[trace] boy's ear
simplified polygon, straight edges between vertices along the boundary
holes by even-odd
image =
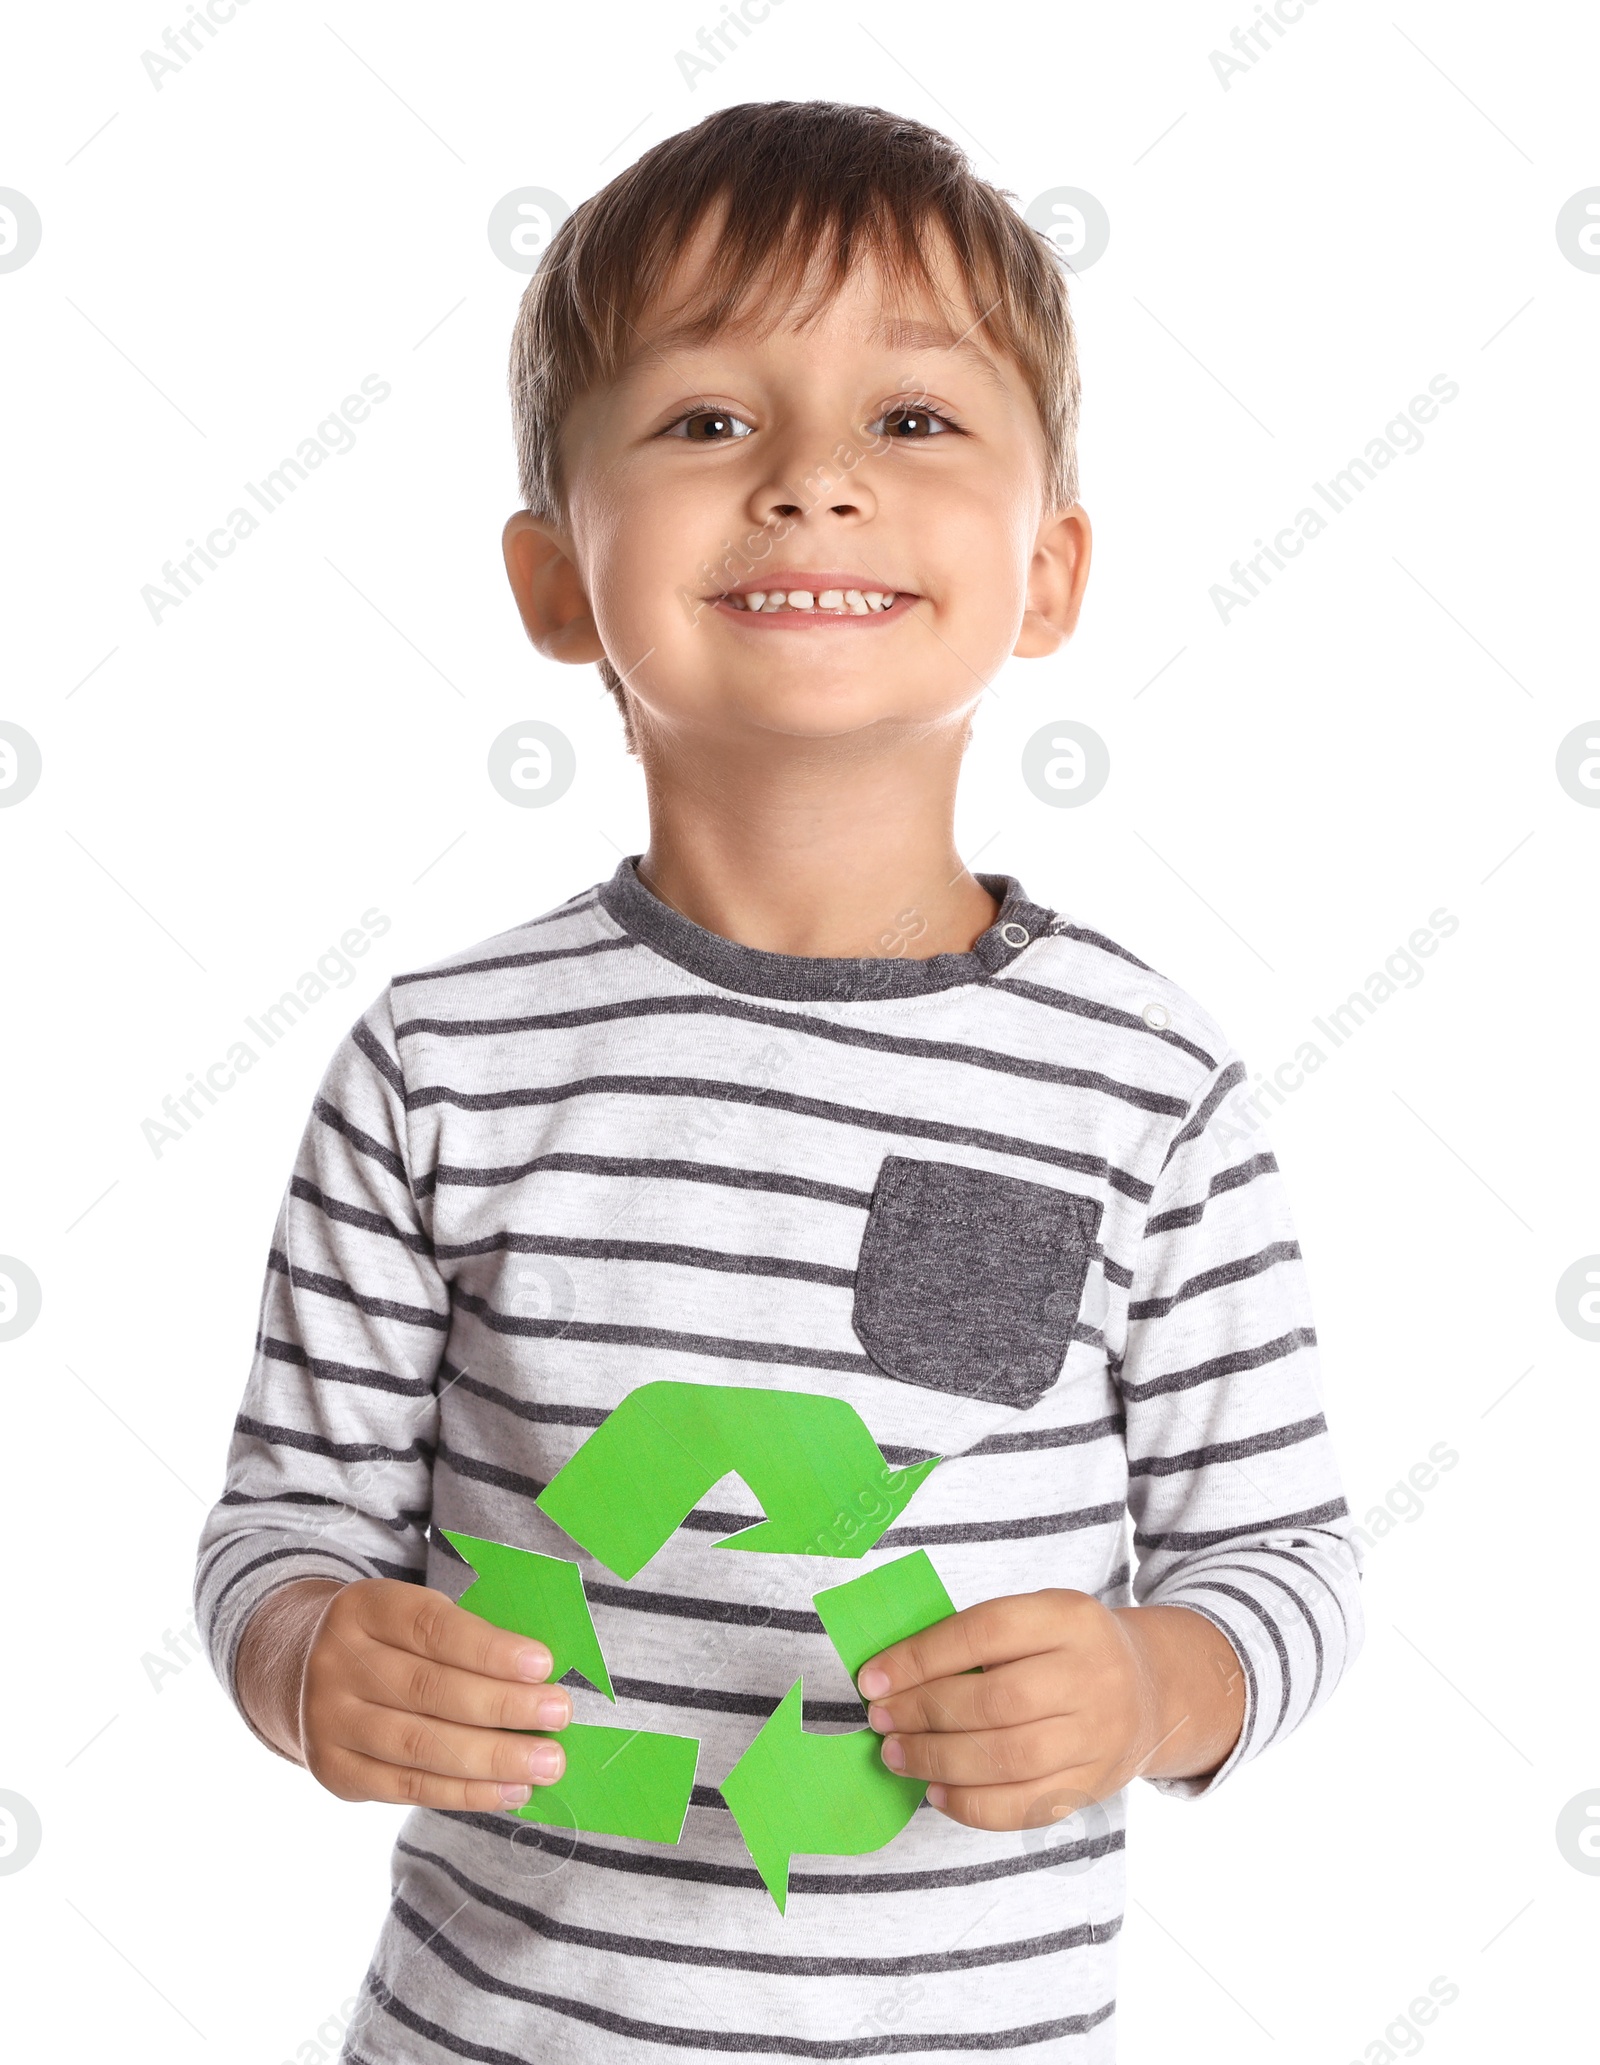
[[[503,551],[510,584],[529,640],[545,657],[569,663],[590,663],[604,658],[604,649],[576,566],[568,554],[569,542],[558,528],[521,509],[510,517],[503,531]]]
[[[1082,505],[1076,503],[1046,520],[1039,533],[1029,570],[1025,614],[1013,654],[1024,657],[1044,656],[1056,651],[1075,629],[1088,576],[1092,545],[1090,521]]]

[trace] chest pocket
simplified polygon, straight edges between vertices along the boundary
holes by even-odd
[[[1100,1202],[1010,1175],[933,1160],[888,1155],[882,1165],[870,1207],[857,1266],[852,1322],[858,1338],[876,1365],[900,1381],[1016,1409],[1031,1407],[1057,1379],[1077,1319],[1101,1214]]]

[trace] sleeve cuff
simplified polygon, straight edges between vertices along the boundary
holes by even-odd
[[[1180,1596],[1170,1596],[1150,1603],[1181,1606],[1204,1617],[1223,1633],[1238,1659],[1244,1682],[1244,1708],[1237,1738],[1228,1755],[1215,1771],[1205,1776],[1146,1778],[1144,1782],[1163,1794],[1186,1799],[1197,1798],[1211,1793],[1246,1759],[1247,1747],[1254,1736],[1256,1709],[1259,1696],[1256,1675],[1249,1658],[1241,1648],[1234,1632],[1215,1614],[1193,1599]]]
[[[219,1602],[214,1591],[206,1599],[207,1586],[201,1587],[204,1610],[200,1623],[217,1677],[230,1701],[253,1736],[277,1756],[291,1763],[297,1762],[262,1733],[240,1698],[237,1680],[238,1656],[246,1630],[258,1609],[275,1593],[306,1578],[329,1578],[345,1583],[371,1574],[349,1559],[320,1548],[276,1554],[267,1565],[251,1569]]]

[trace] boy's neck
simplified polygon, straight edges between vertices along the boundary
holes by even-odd
[[[824,751],[777,768],[670,769],[648,748],[643,756],[650,804],[651,841],[637,863],[640,879],[660,900],[709,932],[767,952],[799,956],[924,958],[938,953],[967,952],[998,915],[998,904],[968,870],[953,842],[953,810],[960,741],[926,739],[840,767],[835,752]]]

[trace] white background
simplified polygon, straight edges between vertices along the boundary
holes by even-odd
[[[1563,1860],[1553,1830],[1563,1804],[1596,1785],[1592,1484],[1600,1353],[1557,1318],[1556,1279],[1600,1243],[1594,1179],[1596,812],[1557,785],[1557,744],[1600,713],[1592,643],[1599,280],[1557,249],[1557,208],[1600,178],[1593,96],[1600,26],[1588,10],[1322,0],[1225,89],[1208,59],[1253,7],[784,5],[692,90],[675,60],[720,5],[444,8],[252,3],[157,91],[140,62],[169,19],[137,5],[23,9],[8,29],[0,172],[43,216],[39,254],[3,275],[6,671],[0,710],[43,750],[39,789],[0,818],[10,1009],[0,1247],[38,1274],[43,1316],[1,1350],[10,1562],[0,1780],[42,1816],[39,1855],[0,1882],[5,2029],[19,2058],[314,2060],[317,2031],[357,1989],[383,1914],[395,1810],[341,1803],[251,1740],[202,1661],[152,1683],[143,1660],[189,1620],[193,1557],[247,1371],[268,1237],[315,1084],[342,1032],[388,978],[547,909],[646,844],[642,782],[598,678],[533,656],[507,594],[497,535],[516,498],[504,365],[522,278],[490,251],[487,215],[509,189],[537,184],[576,204],[658,139],[736,100],[823,97],[876,103],[944,127],[1018,201],[1072,184],[1109,210],[1110,249],[1074,288],[1085,383],[1081,486],[1098,542],[1081,632],[1061,656],[1008,666],[983,705],[958,817],[962,853],[1118,939],[1196,994],[1258,1066],[1271,1068],[1441,905],[1459,930],[1273,1119],[1312,1278],[1333,1434],[1358,1517],[1442,1441],[1460,1461],[1368,1555],[1366,1651],[1327,1710],[1206,1803],[1135,1791],[1118,2019],[1125,2062],[1384,2059],[1383,2031],[1440,1974],[1460,1989],[1424,2037],[1441,2061],[1578,2054],[1600,1883]],[[338,456],[158,626],[139,593],[372,372],[393,391]],[[1442,372],[1460,396],[1270,588],[1223,625],[1207,591]],[[159,1158],[140,1127],[372,906],[392,927],[335,992]],[[516,810],[486,780],[489,741],[530,717],[558,724],[577,749],[576,783],[549,809]],[[1108,742],[1111,782],[1087,808],[1049,808],[1020,779],[1023,742],[1068,717]]]

